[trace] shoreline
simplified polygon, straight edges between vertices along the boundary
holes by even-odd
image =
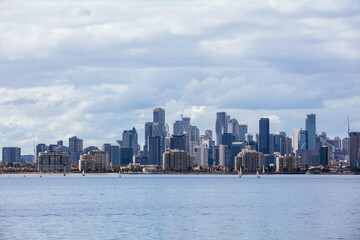
[[[186,172],[177,172],[155,173],[132,172],[128,173],[124,172],[125,173],[121,173],[121,175],[237,175],[237,173],[212,173],[206,172],[208,173]],[[360,175],[360,173],[356,173],[350,172],[352,173],[264,173],[259,175]],[[0,173],[0,175],[63,175],[63,173],[53,173],[49,172],[45,173],[33,172],[17,172],[15,173]],[[92,173],[88,172],[90,173],[86,173],[86,175],[117,175],[119,174],[115,172],[105,173],[98,173],[94,172]],[[70,172],[72,173],[66,173],[66,175],[82,175],[81,171],[78,173],[74,172],[76,173]],[[246,172],[242,174],[245,175],[256,175],[256,172]]]

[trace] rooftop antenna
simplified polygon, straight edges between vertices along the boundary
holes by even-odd
[[[350,135],[350,129],[349,116],[348,117],[348,135]]]

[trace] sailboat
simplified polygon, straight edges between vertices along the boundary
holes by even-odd
[[[243,174],[242,171],[242,167],[240,167],[240,170],[238,172],[238,177],[241,178]]]
[[[263,166],[262,173],[265,174],[265,168],[263,164]]]
[[[258,169],[256,173],[257,178],[260,178],[260,175]]]
[[[83,168],[82,175],[83,176],[85,176],[85,170]]]
[[[120,179],[121,177],[121,171],[119,169],[119,173],[118,174]]]

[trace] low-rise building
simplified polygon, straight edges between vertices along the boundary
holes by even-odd
[[[70,172],[71,170],[71,159],[67,152],[53,151],[46,151],[44,152],[40,152],[38,156],[38,160],[37,165],[39,173],[40,172]]]
[[[166,171],[190,171],[192,168],[192,158],[189,153],[186,152],[182,150],[175,149],[170,151],[163,154],[163,169]]]
[[[254,172],[263,168],[264,164],[264,154],[251,149],[247,146],[245,150],[244,148],[235,158],[235,170],[239,170],[241,166],[244,172]]]
[[[79,170],[81,171],[85,170],[87,172],[103,172],[108,171],[109,167],[109,164],[106,152],[101,150],[95,150],[85,154],[81,155],[79,163]]]
[[[281,172],[288,173],[297,172],[300,167],[300,158],[296,156],[288,155],[284,155],[286,156],[280,156],[276,157],[276,172],[283,173]]]

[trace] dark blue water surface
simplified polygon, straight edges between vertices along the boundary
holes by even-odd
[[[123,175],[120,179],[116,174],[98,175],[45,175],[41,178],[37,175],[0,175],[0,239],[360,239],[360,176],[298,175],[265,175],[258,179],[253,175],[246,175],[240,179],[235,175]]]

